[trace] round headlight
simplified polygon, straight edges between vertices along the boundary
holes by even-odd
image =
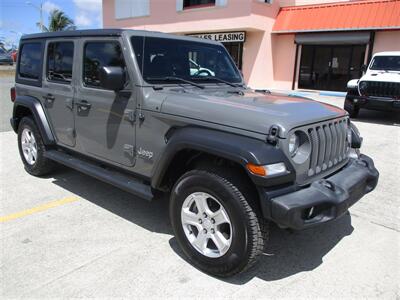
[[[297,134],[295,133],[293,133],[289,138],[289,153],[291,156],[291,157],[295,156],[296,153],[299,147],[299,138]]]
[[[359,84],[359,91],[361,95],[365,95],[367,89],[368,83],[364,81],[361,81]]]

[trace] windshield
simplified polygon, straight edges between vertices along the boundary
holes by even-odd
[[[230,83],[240,83],[242,79],[239,72],[225,48],[223,46],[200,42],[196,42],[176,39],[147,37],[134,36],[131,40],[137,61],[144,80],[149,83],[182,83],[181,81],[172,79],[167,77],[174,77],[196,82],[200,83],[207,82],[221,83],[221,79]]]
[[[372,70],[385,70],[396,71],[400,71],[400,56],[375,56],[370,68]]]

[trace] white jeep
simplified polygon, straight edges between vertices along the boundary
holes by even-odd
[[[392,52],[381,52],[374,55],[364,75],[359,79],[350,80],[347,85],[347,93],[344,105],[344,109],[349,113],[351,117],[356,118],[358,115],[360,108],[375,110],[392,111],[400,111],[400,51],[394,51]]]

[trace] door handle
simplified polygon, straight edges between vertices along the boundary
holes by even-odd
[[[76,104],[78,108],[78,111],[85,111],[91,108],[91,104],[86,101],[87,100],[82,100],[81,102],[77,102]]]

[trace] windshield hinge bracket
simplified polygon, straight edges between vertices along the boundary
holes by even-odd
[[[269,131],[268,137],[267,138],[267,142],[273,145],[276,145],[277,143],[279,132],[279,127],[276,125],[272,125]]]

